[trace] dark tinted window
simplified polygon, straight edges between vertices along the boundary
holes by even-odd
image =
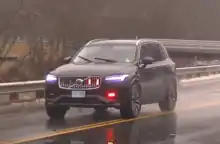
[[[114,60],[118,62],[127,63],[132,62],[135,60],[136,50],[136,46],[131,44],[105,44],[101,45],[94,45],[86,46],[81,50],[73,61],[75,63],[83,63],[87,62],[78,56],[81,56],[90,60],[94,62],[104,62],[104,61],[96,59],[93,58],[102,58],[107,59]]]
[[[163,60],[163,56],[161,55],[160,46],[159,48],[158,44],[154,43],[149,43],[151,44],[144,44],[141,48],[140,56],[142,60],[143,58],[148,56],[151,57],[156,61],[161,61]]]
[[[160,49],[161,54],[162,56],[162,60],[164,60],[168,58],[169,56],[166,49],[163,45],[159,44],[157,44],[159,49]]]

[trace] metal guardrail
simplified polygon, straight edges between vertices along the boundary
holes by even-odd
[[[28,81],[22,82],[6,83],[0,83],[0,95],[2,94],[15,93],[30,92],[36,91],[39,90],[44,90],[44,86],[45,82],[44,80],[40,80],[38,81]]]
[[[158,41],[164,44],[165,45],[169,52],[180,52],[199,53],[216,54],[220,54],[220,41],[211,41],[197,40],[193,40],[169,39],[162,39],[144,38],[138,38],[141,39],[146,39]],[[98,39],[92,40],[87,43],[88,44],[95,41],[102,40],[108,40],[104,38],[102,39]]]
[[[197,75],[198,76],[202,75],[211,74],[220,73],[220,65],[212,65],[210,66],[206,66],[190,67],[178,68],[177,71],[177,75],[180,77],[189,76],[193,76]]]
[[[37,81],[29,81],[23,82],[5,83],[0,83],[0,94],[17,93],[26,92],[30,92],[39,90],[43,90],[44,88],[45,81],[44,80],[41,80]],[[206,75],[214,73],[220,73],[220,65],[215,65],[211,66],[207,66],[191,67],[177,68],[177,75],[179,78],[196,77],[202,75]]]
[[[43,80],[40,80],[36,81],[17,82],[11,83],[0,83],[0,98],[1,96],[0,102],[0,106],[3,105],[8,105],[12,103],[20,103],[36,101],[37,99],[41,100],[40,99],[44,98],[44,91],[45,81]],[[220,73],[220,65],[214,65],[212,66],[207,66],[191,67],[177,68],[177,73],[178,79],[185,79],[189,78],[196,77],[213,74],[216,73]]]
[[[216,54],[220,54],[220,41],[212,41],[194,40],[188,40],[170,39],[153,39],[151,40],[156,40],[162,43],[167,47],[168,51],[173,52],[171,51],[178,52],[190,52],[190,53],[194,52],[203,53]]]

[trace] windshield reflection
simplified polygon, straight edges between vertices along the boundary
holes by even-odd
[[[118,125],[111,126],[100,128],[93,129],[89,130],[61,136],[59,136],[33,142],[30,144],[175,144],[176,129],[176,125],[177,117],[175,113],[171,114],[148,119],[143,119],[131,122],[118,124]]]
[[[84,64],[89,62],[93,62],[97,63],[102,62],[113,62],[126,63],[130,63],[135,61],[136,53],[136,46],[132,44],[102,44],[98,45],[95,45],[87,46],[82,49],[81,50],[73,60],[73,63],[76,64]]]

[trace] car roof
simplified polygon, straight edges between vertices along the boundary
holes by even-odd
[[[98,40],[93,40],[88,43],[87,44],[87,45],[100,44],[132,44],[136,45],[140,42],[146,42],[159,43],[158,41],[150,39],[130,39],[132,40],[126,39],[117,39],[113,40],[103,39],[104,40],[100,39],[96,39]]]

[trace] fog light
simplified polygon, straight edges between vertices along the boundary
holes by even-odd
[[[110,90],[106,91],[106,97],[109,99],[115,99],[117,96],[117,91],[115,90]]]

